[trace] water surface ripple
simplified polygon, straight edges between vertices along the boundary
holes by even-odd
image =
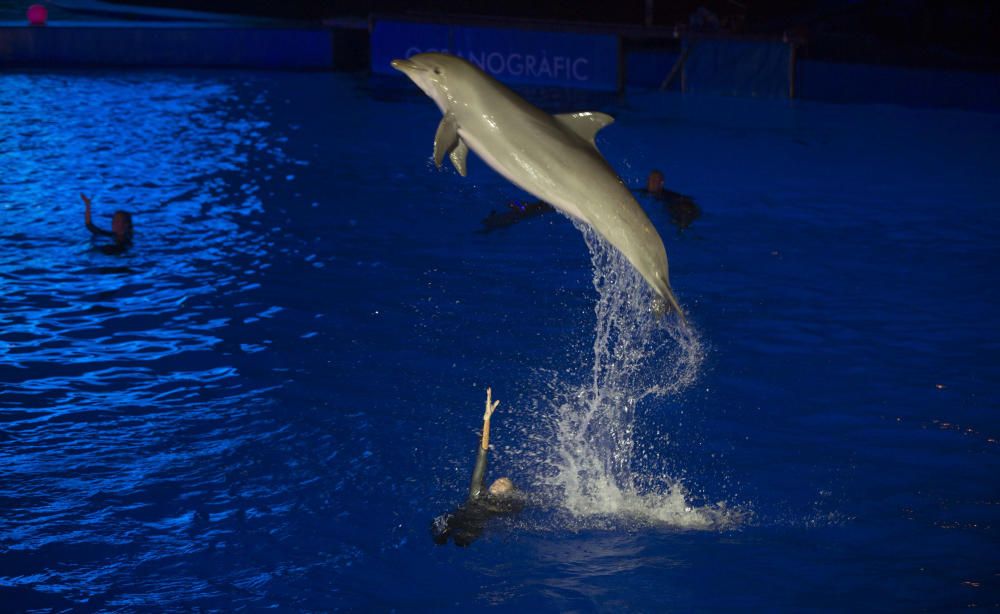
[[[494,233],[478,234],[481,218],[523,195],[472,156],[467,179],[429,160],[439,110],[409,83],[390,88],[353,75],[204,72],[4,73],[0,81],[0,610],[466,609],[491,604],[518,611],[806,609],[949,609],[1000,604],[997,560],[1000,458],[1000,330],[995,325],[1000,236],[998,116],[889,107],[851,107],[637,93],[621,98],[533,93],[548,111],[602,110],[617,117],[597,145],[627,183],[639,186],[650,167],[664,170],[669,188],[695,196],[703,215],[681,232],[660,203],[639,197],[668,246],[672,285],[698,333],[688,346],[651,320],[643,338],[628,339],[626,316],[638,307],[607,288],[622,282],[567,219],[549,214]],[[435,547],[428,535],[429,520],[460,502],[468,482],[486,385],[502,403],[494,419],[490,477],[508,474],[536,497],[519,519],[498,523],[469,549]],[[82,192],[93,198],[96,224],[107,228],[116,209],[134,214],[135,246],[120,256],[96,250],[83,224]]]

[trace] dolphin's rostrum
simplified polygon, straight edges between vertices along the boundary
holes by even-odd
[[[594,142],[596,132],[614,120],[604,113],[590,112],[550,115],[534,106],[466,60],[443,53],[421,53],[406,59],[393,60],[392,66],[405,74],[435,102],[444,115],[435,135],[434,160],[439,167],[447,154],[460,175],[466,176],[466,157],[470,148],[491,167],[516,185],[593,228],[624,255],[663,301],[683,319],[683,314],[670,287],[665,249],[657,231],[627,188],[598,151]]]

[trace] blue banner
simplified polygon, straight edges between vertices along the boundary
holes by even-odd
[[[371,59],[373,72],[381,74],[400,74],[389,66],[392,59],[409,57],[422,52],[447,52],[464,58],[503,82],[615,91],[619,86],[619,44],[616,36],[498,28],[458,26],[395,21],[377,21],[371,39]]]

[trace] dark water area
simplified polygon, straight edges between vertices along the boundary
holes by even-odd
[[[597,337],[611,316],[590,253],[574,224],[554,212],[484,235],[481,219],[523,194],[470,155],[468,178],[435,169],[429,157],[440,112],[414,88],[394,88],[345,75],[220,72],[0,74],[0,602],[3,610],[261,609],[455,609],[494,604],[507,609],[685,611],[709,609],[944,609],[1000,606],[1000,411],[996,272],[1000,256],[1000,115],[630,93],[622,99],[589,99],[543,91],[531,94],[550,111],[602,110],[618,119],[597,138],[602,152],[630,185],[641,186],[650,168],[663,169],[668,187],[696,198],[702,214],[682,232],[660,202],[638,197],[667,244],[673,286],[696,332],[693,342],[653,325],[653,350],[637,358],[613,390],[628,411],[592,404]],[[501,401],[494,422],[490,476],[509,475],[536,499],[519,517],[496,522],[469,548],[435,546],[429,521],[462,500],[472,468],[485,386]],[[108,228],[115,209],[134,214],[135,245],[121,256],[102,254],[84,228],[81,192],[93,198],[97,225]],[[596,407],[598,416],[582,431],[581,416]],[[574,467],[598,467],[573,483]]]

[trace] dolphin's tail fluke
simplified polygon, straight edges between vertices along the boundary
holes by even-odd
[[[687,328],[687,323],[685,315],[671,289],[667,287],[666,291],[653,300],[653,310],[657,317],[661,317],[667,313],[671,312],[675,313],[684,327]]]

